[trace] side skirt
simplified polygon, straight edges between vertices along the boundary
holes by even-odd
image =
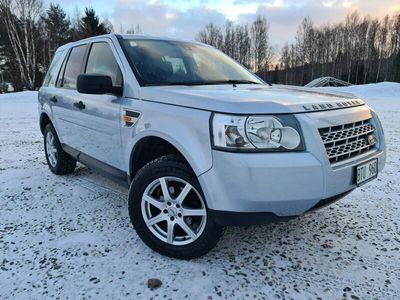
[[[63,150],[75,159],[85,165],[89,168],[94,170],[104,176],[125,187],[129,187],[129,182],[127,174],[123,171],[98,160],[67,145],[63,144],[62,145]]]

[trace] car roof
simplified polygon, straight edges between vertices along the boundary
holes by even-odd
[[[200,42],[192,40],[187,40],[175,38],[167,37],[160,37],[142,34],[117,34],[113,33],[111,34],[101,35],[88,38],[68,43],[58,48],[57,51],[68,49],[76,45],[82,44],[84,42],[91,42],[101,38],[117,38],[119,37],[123,39],[134,39],[141,40],[145,39],[149,40],[168,41],[183,42],[196,44],[203,45],[207,45]]]

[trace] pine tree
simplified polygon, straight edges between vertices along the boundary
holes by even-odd
[[[57,48],[66,43],[70,40],[70,26],[71,22],[64,11],[60,5],[51,3],[49,8],[47,10],[45,16],[42,16],[42,20],[44,23],[44,30],[46,34],[45,43],[46,41],[46,52],[44,65],[48,65],[49,64]]]
[[[85,10],[85,14],[86,15],[81,18],[81,22],[79,28],[81,38],[85,38],[104,34],[107,34],[111,32],[111,30],[110,26],[103,22],[100,22],[99,18],[96,14],[93,8],[86,8]]]

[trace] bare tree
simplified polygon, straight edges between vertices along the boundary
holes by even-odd
[[[288,44],[284,45],[281,51],[281,63],[280,68],[284,70],[284,83],[287,84],[288,84],[289,81],[288,80],[289,70],[291,66],[291,61],[290,48]]]
[[[232,21],[228,21],[225,26],[225,32],[223,44],[223,50],[226,54],[235,59],[236,59],[236,52],[237,54],[236,47],[236,34],[233,23]]]
[[[393,16],[392,23],[391,34],[392,32],[390,43],[390,60],[391,72],[389,81],[390,80],[395,81],[396,79],[400,81],[400,14]]]
[[[303,85],[306,81],[305,76],[305,68],[307,64],[311,67],[311,77],[310,79],[314,78],[314,62],[316,54],[315,47],[315,38],[316,34],[311,19],[307,17],[302,22],[298,30],[296,40],[297,46],[299,53],[299,58],[302,66],[302,70],[301,79]]]
[[[263,70],[267,71],[271,62],[273,54],[273,49],[269,43],[269,24],[264,17],[258,16],[256,20],[253,22],[251,30],[253,44],[253,48],[252,52],[254,57],[254,68],[255,72]]]
[[[367,41],[366,41],[368,49],[367,52],[367,59],[365,63],[364,64],[364,81],[362,82],[367,83],[369,80],[368,76],[371,72],[372,74],[371,69],[373,68],[373,64],[375,60],[377,53],[375,46],[375,41],[376,41],[379,28],[379,21],[377,20],[371,20],[369,26],[367,36]]]
[[[0,0],[0,13],[2,17],[0,21],[7,31],[9,41],[11,45],[16,62],[17,61],[22,81],[27,88],[32,89],[35,87],[35,83],[37,67],[37,49],[38,33],[36,29],[36,24],[39,16],[42,11],[42,2],[39,0],[21,0],[17,1],[5,0]]]
[[[237,25],[236,28],[236,43],[235,47],[237,48],[237,59],[240,63],[248,68],[252,67],[251,66],[251,40],[249,30],[249,26],[246,24],[242,25]]]
[[[211,23],[206,26],[204,30],[200,31],[196,38],[198,40],[201,42],[208,44],[215,47],[219,49],[222,49],[223,43],[223,35],[220,27],[217,26],[212,23]]]
[[[275,50],[270,44],[269,37],[269,24],[264,17],[258,16],[256,20],[250,24],[234,24],[231,20],[226,23],[224,28],[220,28],[212,23],[208,24],[204,29],[200,31],[196,37],[198,41],[211,45],[221,50],[228,55],[233,58],[246,67],[257,72],[266,72],[270,68]]]

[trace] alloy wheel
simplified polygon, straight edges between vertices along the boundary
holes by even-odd
[[[148,185],[145,190],[142,197],[141,208],[142,215],[146,225],[151,232],[160,240],[169,244],[178,246],[192,243],[201,235],[205,227],[207,219],[207,213],[205,204],[203,199],[199,192],[189,183],[182,179],[175,177],[162,177],[155,180]]]
[[[57,150],[55,142],[55,138],[52,132],[50,131],[48,131],[46,137],[46,151],[48,160],[52,168],[53,167],[54,168],[57,164]]]

